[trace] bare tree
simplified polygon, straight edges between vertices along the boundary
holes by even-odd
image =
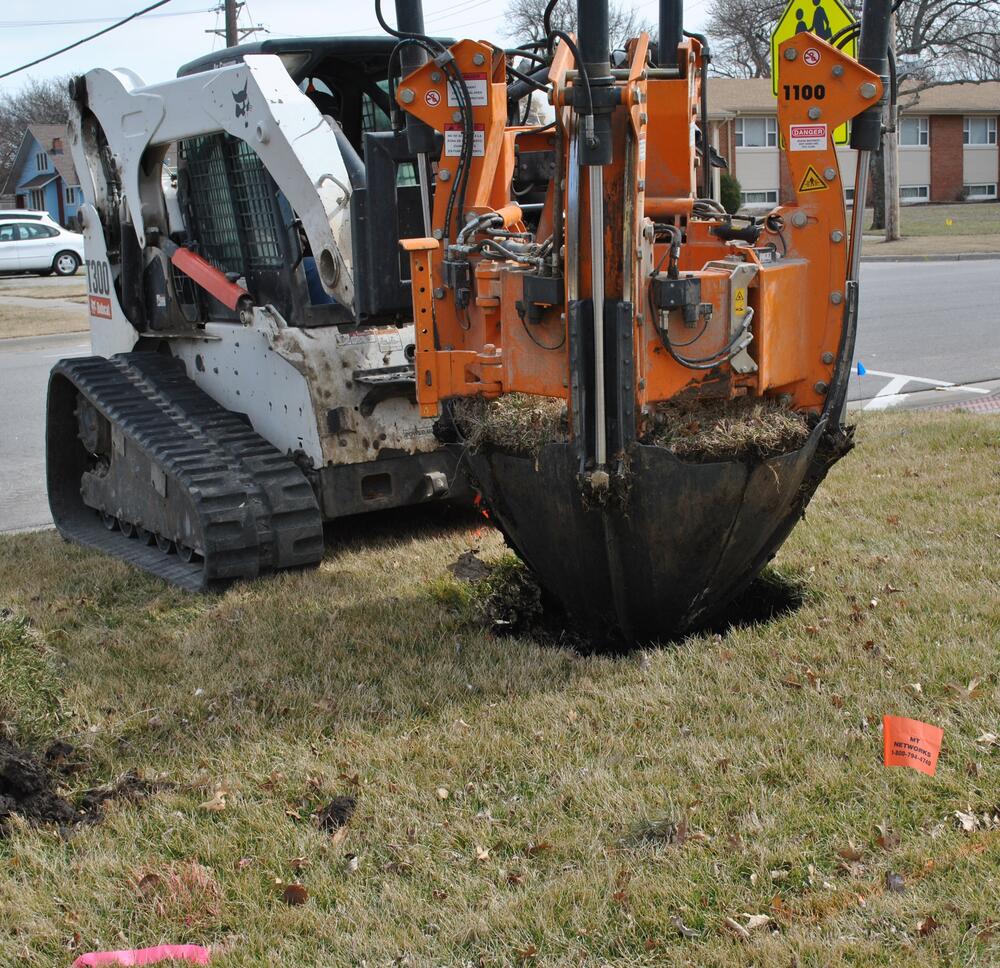
[[[507,36],[517,41],[540,40],[544,38],[543,16],[548,0],[509,0],[506,8]],[[631,2],[610,2],[609,7],[609,31],[612,49],[623,47],[626,41],[644,31],[655,34],[655,29],[651,23],[642,18]],[[561,0],[555,6],[551,19],[552,26],[567,32],[575,33],[577,28],[576,19],[576,6],[573,0]]]
[[[63,123],[67,120],[69,104],[68,87],[68,77],[58,77],[45,80],[30,80],[16,94],[0,94],[0,189],[6,181],[29,123]]]
[[[911,89],[959,79],[979,81],[1000,78],[1000,2],[996,0],[902,0],[896,12],[896,30],[900,82],[909,81]],[[733,77],[770,77],[770,35],[786,4],[785,0],[710,0],[708,34],[712,44],[714,69],[719,73]],[[856,16],[860,16],[860,0],[847,0],[846,5]]]

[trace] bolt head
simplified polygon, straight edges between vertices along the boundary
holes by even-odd
[[[835,243],[839,243],[843,241],[844,237],[844,233],[838,230],[831,233],[831,240]]]
[[[818,381],[814,386],[815,392],[820,395],[826,395],[829,389],[829,387],[827,383],[823,381]]]
[[[461,112],[456,110],[452,113],[452,118],[454,122],[462,122],[462,116]]]
[[[824,176],[828,182],[836,178],[837,173],[835,169],[831,167],[829,167],[824,170]]]
[[[793,226],[797,228],[802,228],[806,226],[808,219],[804,212],[795,212],[792,216],[791,221]]]
[[[821,110],[816,107],[811,107],[808,111],[808,117],[813,120],[815,120],[821,117]]]
[[[839,291],[835,291],[831,293],[830,299],[831,303],[835,305],[839,305],[843,300],[843,294]]]
[[[407,87],[401,89],[399,93],[399,98],[403,103],[408,104],[412,103],[415,99],[415,94],[413,90]]]
[[[444,168],[439,171],[438,176],[440,181],[445,182],[449,180],[451,176],[450,170]]]
[[[789,61],[794,61],[797,57],[797,51],[794,49],[787,49],[784,54],[785,59]]]
[[[863,98],[868,99],[874,98],[877,90],[875,85],[871,82],[865,82],[860,85],[860,93]]]
[[[485,56],[481,53],[476,53],[473,57],[473,63],[477,66],[482,66],[485,62]]]
[[[443,230],[440,228],[435,228],[432,233],[433,238],[440,241],[443,237]]]
[[[443,299],[445,295],[445,289],[438,287],[433,290],[433,296],[437,299]]]
[[[435,71],[430,74],[430,78],[433,83],[439,83],[441,80],[441,73]]]
[[[832,72],[833,76],[838,78],[844,75],[844,69],[843,65],[834,65]]]
[[[835,358],[833,352],[827,351],[822,354],[821,359],[823,364],[828,365],[832,364]]]

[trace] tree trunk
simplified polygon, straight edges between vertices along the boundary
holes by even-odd
[[[884,163],[884,173],[885,241],[890,242],[900,239],[899,154],[899,140],[898,136],[899,114],[898,106],[891,104],[887,105],[888,123],[883,145]],[[890,23],[890,50],[895,54],[896,43],[895,16],[892,16]]]

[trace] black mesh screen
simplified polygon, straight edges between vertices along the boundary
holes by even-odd
[[[245,275],[256,270],[280,269],[283,263],[276,219],[275,188],[259,158],[249,145],[237,138],[223,133],[192,138],[181,142],[180,148],[186,171],[188,199],[201,254],[223,271]]]

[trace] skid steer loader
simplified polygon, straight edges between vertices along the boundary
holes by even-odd
[[[49,487],[56,522],[66,536],[103,547],[176,581],[196,585],[317,560],[321,519],[374,506],[432,499],[454,487],[457,452],[497,526],[546,591],[578,619],[627,641],[645,641],[687,629],[730,602],[777,552],[830,467],[852,444],[842,416],[857,321],[861,225],[870,154],[878,146],[887,87],[888,0],[865,0],[857,63],[833,43],[802,33],[781,45],[780,147],[791,176],[791,195],[764,218],[729,216],[711,193],[707,39],[683,30],[681,0],[660,0],[658,45],[643,33],[617,52],[609,49],[608,0],[577,0],[578,37],[553,28],[546,8],[543,39],[504,49],[482,40],[445,41],[425,35],[419,1],[397,0],[394,27],[374,3],[386,37],[269,41],[221,52],[186,66],[174,82],[146,87],[126,71],[92,71],[74,85],[73,151],[82,175],[95,358],[56,365],[49,397]],[[655,430],[681,405],[689,420],[751,402],[798,421],[804,432],[778,452],[684,459]],[[858,155],[854,212],[849,227],[832,132],[848,122]],[[491,415],[508,402],[526,400],[562,411],[553,421],[528,405],[526,419],[491,434]],[[172,144],[179,150],[176,185],[163,183],[162,160]],[[538,91],[548,100],[549,118],[537,119]]]

